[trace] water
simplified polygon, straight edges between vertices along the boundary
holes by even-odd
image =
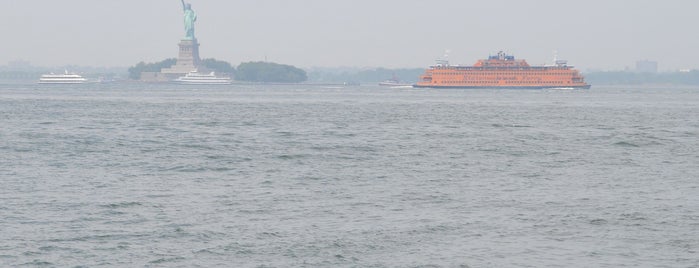
[[[119,85],[42,88],[34,85],[0,85],[0,266],[97,267],[177,266],[182,267],[692,267],[699,267],[699,88],[594,88],[588,91],[440,90],[389,89],[376,87],[234,86],[227,88],[180,88],[169,86]]]

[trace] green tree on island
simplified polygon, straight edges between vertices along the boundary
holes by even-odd
[[[236,70],[236,80],[240,81],[257,82],[280,83],[297,83],[307,81],[307,75],[305,71],[290,65],[286,65],[267,62],[248,62],[246,63],[241,63]]]
[[[213,58],[209,58],[207,59],[203,59],[200,64],[207,68],[216,72],[217,73],[222,73],[231,75],[235,75],[236,71],[234,67],[228,62],[224,61],[220,61]]]

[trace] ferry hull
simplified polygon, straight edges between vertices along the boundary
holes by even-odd
[[[204,82],[198,81],[173,81],[174,84],[183,85],[232,85],[232,81],[208,81]]]
[[[73,85],[80,84],[84,84],[87,82],[39,82],[36,84],[47,85]]]
[[[568,86],[452,86],[430,85],[423,85],[415,84],[411,86],[414,88],[422,88],[445,89],[523,89],[528,90],[549,89],[590,89],[592,85]]]

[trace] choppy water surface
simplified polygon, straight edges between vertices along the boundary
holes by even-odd
[[[330,88],[303,86],[232,86],[228,88],[181,88],[165,86],[122,85],[40,88],[35,85],[0,87],[0,266],[70,266],[393,267],[698,267],[699,257],[699,89],[627,88],[594,88],[588,91],[411,90],[370,87]]]

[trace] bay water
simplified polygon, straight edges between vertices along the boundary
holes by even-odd
[[[596,86],[589,90],[452,90],[296,85],[235,85],[223,87],[190,87],[119,83],[52,87],[33,85],[0,85],[0,267],[614,267],[699,267],[699,88]]]

